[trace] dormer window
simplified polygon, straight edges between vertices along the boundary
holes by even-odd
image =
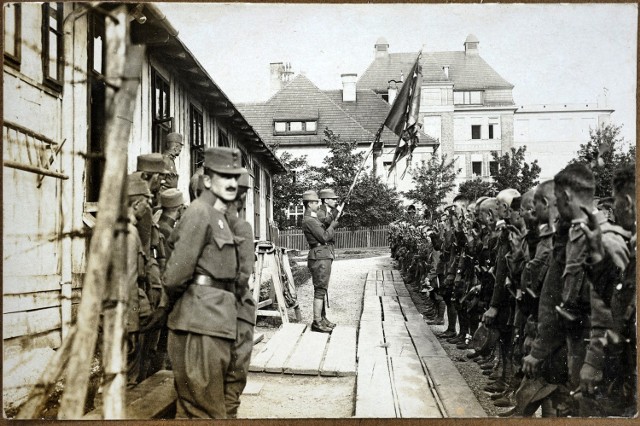
[[[317,134],[317,121],[310,121],[292,120],[290,121],[274,121],[274,135],[298,135]]]
[[[454,91],[454,105],[482,105],[483,103],[482,94],[484,93],[481,91]]]

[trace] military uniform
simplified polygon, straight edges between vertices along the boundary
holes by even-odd
[[[309,245],[308,262],[308,267],[311,273],[314,290],[314,321],[311,327],[323,332],[330,332],[331,328],[326,325],[322,328],[316,318],[317,313],[322,319],[322,312],[324,308],[324,302],[329,284],[332,264],[335,257],[334,248],[332,243],[334,236],[334,222],[325,228],[317,217],[308,207],[304,214],[302,224],[302,229]],[[308,201],[318,200],[317,196],[314,191],[309,191],[303,195],[303,200]]]
[[[174,373],[175,385],[178,396],[177,417],[226,418],[225,393],[225,378],[231,359],[231,348],[237,336],[237,305],[235,290],[238,269],[237,244],[225,215],[213,207],[217,197],[207,188],[185,211],[171,238],[174,248],[164,275],[164,285],[172,307],[167,323],[169,330],[168,349]],[[229,148],[210,148],[205,151],[205,166],[225,174],[241,174],[244,170],[239,166],[240,156],[238,150]]]
[[[164,175],[164,179],[162,183],[162,190],[173,188],[177,188],[179,175],[178,175],[175,163],[176,154],[172,152],[163,155],[163,161],[165,169]],[[182,147],[182,135],[178,133],[171,133],[167,135],[167,148],[170,149],[178,144]]]
[[[237,334],[231,350],[231,360],[225,380],[225,404],[228,418],[236,418],[238,408],[240,404],[240,397],[246,384],[248,371],[253,347],[253,338],[256,319],[256,304],[249,286],[249,280],[253,272],[255,260],[253,234],[253,229],[248,222],[238,217],[235,205],[231,204],[226,215],[238,244],[239,269],[236,286]]]
[[[590,416],[632,416],[636,414],[637,396],[636,384],[637,380],[636,318],[636,256],[635,237],[629,241],[630,235],[622,229],[610,226],[603,226],[603,232],[619,234],[614,237],[623,236],[627,239],[630,256],[629,263],[623,272],[617,267],[609,256],[597,263],[588,263],[587,274],[592,284],[590,295],[591,307],[591,333],[584,363],[590,365],[603,374],[603,379],[595,395],[584,395],[581,404],[581,415]]]

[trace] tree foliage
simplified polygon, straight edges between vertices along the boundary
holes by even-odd
[[[482,196],[492,196],[496,193],[492,182],[485,181],[478,177],[478,178],[471,180],[466,181],[459,186],[459,194],[470,200],[474,200]]]
[[[283,174],[274,175],[272,180],[273,190],[273,218],[279,228],[283,228],[289,225],[286,213],[290,206],[294,206],[300,203],[301,196],[304,191],[310,188],[311,183],[310,179],[311,171],[307,162],[307,156],[294,157],[290,152],[284,151],[279,155],[279,159],[288,169],[287,173]]]
[[[398,194],[394,189],[389,187],[377,177],[365,169],[359,176],[340,221],[340,225],[346,227],[357,227],[385,225],[398,218],[401,213],[401,205]],[[356,152],[357,146],[356,141],[343,141],[340,136],[329,129],[324,130],[324,140],[329,150],[329,154],[325,158],[321,167],[313,168],[311,179],[315,188],[319,190],[325,187],[330,187],[336,192],[340,203],[345,198],[364,157],[364,152]]]
[[[459,170],[456,170],[454,160],[448,160],[445,154],[440,157],[433,156],[429,161],[422,161],[420,167],[415,168],[412,173],[412,180],[414,184],[414,188],[404,193],[406,197],[422,204],[426,211],[434,211],[438,206],[442,205],[445,197],[455,186],[455,178]]]
[[[495,152],[492,153],[494,161],[498,162],[498,171],[493,177],[493,186],[496,193],[508,188],[513,188],[523,194],[539,183],[538,179],[541,169],[536,159],[530,164],[525,161],[526,145],[516,148],[511,147],[510,152],[505,152],[501,157]]]
[[[609,197],[612,193],[612,181],[613,175],[616,169],[635,161],[636,147],[632,145],[627,152],[623,152],[624,138],[620,136],[621,125],[610,124],[593,129],[590,129],[590,140],[585,144],[581,144],[576,158],[568,163],[582,163],[587,165],[592,168],[596,183],[595,195],[598,197]]]
[[[356,152],[357,146],[356,141],[342,141],[341,136],[326,128],[323,139],[329,149],[329,153],[324,159],[321,167],[308,166],[307,156],[296,157],[285,151],[278,156],[290,171],[286,174],[273,176],[274,218],[280,228],[292,225],[287,221],[286,210],[291,206],[300,205],[302,192],[309,189],[319,190],[325,188],[333,188],[341,203],[346,196],[364,156],[364,152]],[[352,227],[385,225],[398,218],[401,213],[401,204],[398,193],[365,169],[361,173],[339,222],[341,227]]]

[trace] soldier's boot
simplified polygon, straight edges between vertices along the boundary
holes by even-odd
[[[428,321],[427,320],[428,324],[437,325],[443,325],[444,323],[444,316],[446,308],[446,303],[442,300],[441,300],[437,302],[436,309],[437,310],[436,317],[433,321]]]
[[[326,303],[323,299],[322,314],[322,318],[321,322],[327,327],[331,328],[331,329],[335,328],[336,324],[328,320],[326,316]]]
[[[324,300],[320,299],[314,298],[313,307],[313,317],[314,319],[311,326],[311,330],[318,332],[331,333],[332,329],[326,326],[322,322],[322,311]]]

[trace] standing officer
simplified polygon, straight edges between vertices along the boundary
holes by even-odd
[[[171,234],[177,225],[184,208],[184,197],[181,191],[175,188],[165,190],[161,194],[161,200],[162,212],[158,221],[158,226],[166,257],[170,256],[171,249],[167,243]]]
[[[177,417],[195,418],[226,418],[225,395],[225,377],[231,361],[231,349],[237,336],[237,313],[235,289],[238,270],[237,244],[225,215],[226,205],[236,199],[240,174],[247,171],[241,167],[241,155],[239,150],[230,148],[210,148],[205,151],[203,183],[204,190],[185,211],[171,238],[174,249],[168,262],[164,277],[164,286],[169,298],[168,336],[168,350],[174,373],[175,385],[178,396]]]
[[[315,191],[310,190],[303,193],[303,204],[305,208],[305,212],[303,217],[302,228],[310,248],[308,255],[308,267],[311,273],[314,287],[313,318],[312,331],[316,331],[329,333],[333,330],[329,325],[327,320],[322,315],[325,299],[330,279],[332,262],[335,257],[333,245],[328,243],[334,239],[334,229],[337,224],[335,219],[325,228],[318,218],[317,213],[319,206],[319,199]]]
[[[240,405],[240,397],[245,387],[253,346],[253,338],[256,319],[256,304],[249,286],[249,280],[253,272],[255,260],[253,230],[250,224],[238,214],[243,209],[247,191],[250,187],[248,173],[243,173],[238,180],[238,194],[234,202],[228,204],[226,216],[238,245],[239,268],[236,286],[237,334],[231,350],[231,361],[225,379],[225,405],[228,418],[236,418],[238,409]]]
[[[179,156],[183,146],[183,136],[179,133],[168,133],[166,141],[166,148],[163,154],[163,160],[165,171],[164,181],[162,183],[162,191],[171,188],[177,188],[179,175],[178,175],[175,163],[175,159]]]
[[[323,225],[323,226],[328,227],[338,216],[340,209],[337,204],[337,198],[338,198],[333,189],[326,188],[319,191],[319,196],[321,203],[317,213],[318,218]],[[326,316],[326,309],[328,302],[328,290],[327,292],[323,306],[322,313],[323,322],[330,328],[334,328],[336,324],[328,320]],[[333,237],[326,243],[334,246],[335,242]]]

